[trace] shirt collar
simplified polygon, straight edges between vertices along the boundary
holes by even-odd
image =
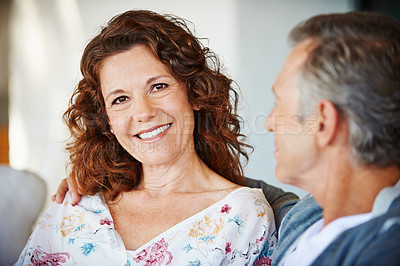
[[[400,180],[392,187],[387,187],[381,190],[377,197],[376,198],[373,206],[372,213],[373,217],[376,217],[381,215],[385,213],[389,208],[391,204],[396,198],[400,196]]]

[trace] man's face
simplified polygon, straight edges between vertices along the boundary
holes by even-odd
[[[315,137],[316,123],[316,115],[307,116],[302,123],[299,122],[298,103],[298,86],[300,78],[300,72],[308,55],[308,51],[312,48],[312,41],[307,40],[300,43],[294,48],[286,59],[280,72],[273,86],[273,90],[275,95],[275,105],[268,117],[264,126],[267,130],[275,134],[275,149],[274,156],[276,160],[276,178],[282,182],[304,188],[305,179],[310,178],[307,174],[314,168],[317,158],[317,149]]]

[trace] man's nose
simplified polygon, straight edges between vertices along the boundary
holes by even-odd
[[[275,131],[275,116],[273,110],[268,116],[264,124],[264,128],[268,131],[274,133]]]

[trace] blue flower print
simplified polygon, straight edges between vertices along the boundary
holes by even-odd
[[[188,266],[200,266],[201,264],[200,260],[198,259],[194,260],[196,261],[189,261],[189,262]]]
[[[87,256],[88,255],[92,252],[94,251],[96,246],[92,243],[86,243],[81,247],[79,248],[82,250],[83,254]]]
[[[186,252],[187,253],[194,248],[189,244],[188,244],[183,248]]]

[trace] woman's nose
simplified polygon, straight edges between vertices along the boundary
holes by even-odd
[[[135,101],[134,101],[133,105],[132,116],[134,121],[139,122],[146,122],[148,121],[152,118],[156,116],[157,110],[153,103],[152,103],[151,99],[147,99],[149,98],[145,96],[141,97]]]

